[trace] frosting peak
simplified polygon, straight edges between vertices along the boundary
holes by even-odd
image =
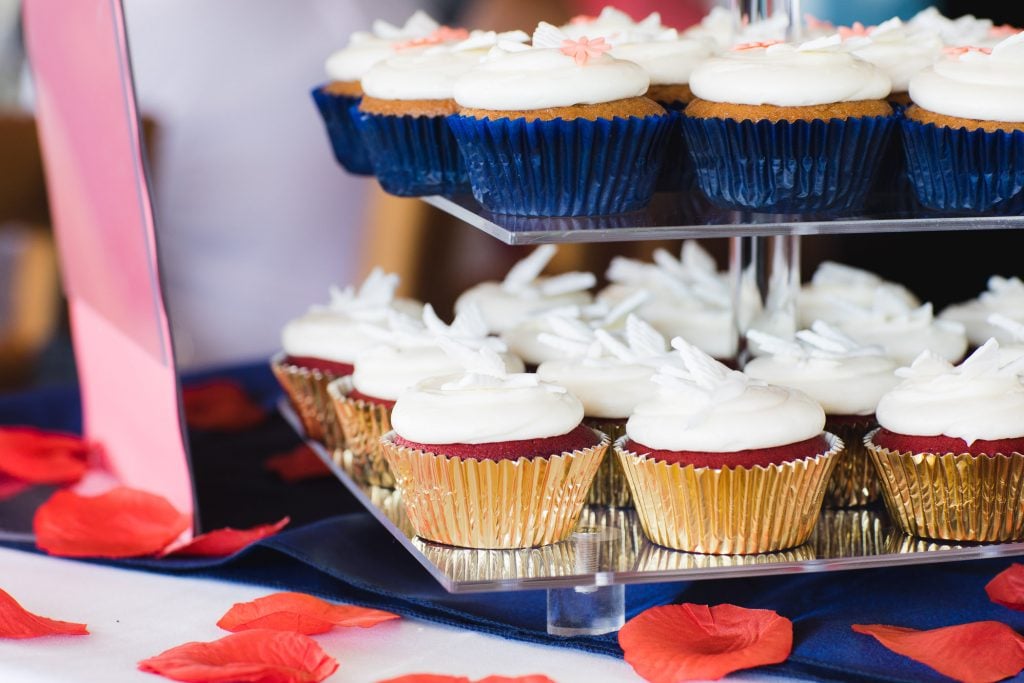
[[[423,11],[417,11],[407,19],[403,26],[395,26],[383,20],[373,21],[371,32],[357,32],[352,35],[346,47],[331,54],[325,64],[325,70],[332,80],[349,82],[360,80],[373,65],[394,55],[395,47],[398,43],[428,36],[439,28],[439,24]]]
[[[940,314],[942,319],[958,322],[965,326],[968,338],[973,345],[981,345],[991,337],[996,337],[1002,344],[1016,341],[1008,333],[1006,327],[991,323],[990,316],[994,313],[1019,322],[1024,322],[1024,281],[1016,277],[1007,278],[995,275],[987,281],[987,290],[983,292],[975,299],[949,306]]]

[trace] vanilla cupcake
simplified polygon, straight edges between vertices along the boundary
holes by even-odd
[[[874,414],[879,398],[900,383],[894,372],[899,365],[878,346],[864,346],[824,323],[817,321],[810,330],[797,331],[795,340],[785,340],[754,330],[747,331],[748,337],[758,345],[763,354],[747,363],[743,370],[745,374],[773,385],[786,386],[802,391],[818,402],[826,412],[826,431],[841,437],[845,446],[830,480],[826,495],[826,503],[836,507],[862,506],[876,500],[880,494],[878,479],[863,444],[864,434],[878,426]]]
[[[949,306],[942,311],[938,318],[962,324],[965,328],[968,339],[972,345],[979,346],[989,339],[994,337],[1002,344],[1013,342],[1013,337],[1004,327],[991,324],[988,319],[995,314],[1024,323],[1024,281],[1017,277],[1002,277],[994,274],[987,282],[987,289],[974,299]]]
[[[681,363],[661,366],[652,380],[659,386],[655,397],[638,405],[626,424],[626,435],[616,443],[616,453],[625,471],[643,529],[653,542],[679,550],[715,554],[754,554],[796,547],[807,540],[817,519],[828,480],[843,444],[838,438],[823,432],[825,413],[815,401],[798,390],[769,385],[732,370],[678,338],[671,343],[680,353]]]
[[[881,398],[876,412],[881,428],[867,437],[866,444],[881,476],[884,500],[892,518],[904,532],[915,536],[943,540],[982,542],[1018,541],[1024,539],[1024,422],[1024,383],[1021,375],[1023,360],[1005,364],[997,341],[991,339],[957,367],[930,353],[922,353],[910,367],[897,371],[904,381]]]
[[[543,245],[512,267],[502,282],[484,282],[474,286],[462,293],[455,302],[455,310],[457,314],[470,305],[479,307],[489,333],[503,334],[517,327],[533,317],[555,308],[566,306],[579,306],[591,303],[592,297],[588,290],[594,286],[596,279],[592,273],[575,272],[549,277],[541,277],[542,273],[557,251],[555,245]]]
[[[968,347],[967,339],[963,325],[952,321],[935,319],[930,302],[916,308],[907,308],[903,302],[879,291],[872,305],[868,307],[845,305],[841,317],[835,324],[837,328],[861,344],[882,346],[886,354],[901,364],[909,363],[926,349],[949,362],[956,362],[963,357]]]
[[[820,264],[809,282],[802,287],[797,299],[797,317],[799,326],[808,327],[818,320],[834,325],[846,314],[846,303],[858,307],[871,307],[878,291],[884,291],[887,297],[902,303],[907,308],[914,308],[921,304],[918,298],[904,286],[888,281],[869,271],[826,260]]]
[[[663,107],[644,96],[651,81],[641,66],[607,55],[612,46],[603,37],[573,40],[553,26],[541,22],[534,34],[532,47],[504,45],[456,83],[453,94],[460,111],[449,121],[468,167],[475,198],[490,212],[532,216],[595,215],[620,213],[641,208],[649,202],[663,159],[668,117]]]
[[[563,387],[542,382],[536,375],[507,373],[503,361],[491,350],[468,351],[456,344],[445,344],[449,351],[459,356],[467,368],[459,374],[426,380],[400,395],[391,418],[395,430],[382,438],[382,447],[395,478],[410,521],[420,538],[450,545],[479,548],[526,548],[558,542],[570,536],[583,507],[588,489],[608,445],[608,438],[581,424],[584,407]]]
[[[394,55],[396,46],[427,37],[441,27],[423,11],[416,11],[400,28],[381,20],[374,21],[371,32],[360,31],[352,34],[346,47],[331,54],[326,60],[325,68],[329,81],[312,91],[313,98],[324,120],[336,159],[349,172],[359,174],[371,174],[373,170],[351,109],[359,103],[363,95],[360,80],[373,65]]]

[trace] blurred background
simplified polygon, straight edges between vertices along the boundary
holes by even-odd
[[[151,172],[163,276],[178,360],[186,370],[267,359],[278,346],[283,322],[326,300],[329,285],[357,282],[376,264],[403,275],[402,293],[432,302],[446,316],[460,291],[482,280],[499,278],[525,250],[505,246],[418,201],[384,196],[374,181],[347,175],[334,161],[309,90],[324,80],[323,59],[377,17],[398,23],[419,7],[445,23],[495,29],[532,28],[541,18],[559,24],[576,14],[598,14],[603,0],[125,0],[131,55]],[[0,392],[75,379],[32,109],[31,77],[21,46],[19,0],[0,1]],[[829,258],[868,268],[904,284],[938,306],[977,295],[990,274],[1020,275],[1022,238],[1013,231],[807,238],[803,241],[805,278],[820,259]],[[879,22],[894,15],[907,18],[931,3],[914,0],[803,0],[804,11],[839,24]],[[557,270],[589,268],[601,274],[616,253],[645,257],[662,242],[562,247],[553,268]],[[699,21],[713,3],[702,0],[619,0],[615,5],[637,17],[660,10],[665,24],[683,28]],[[939,10],[953,18],[967,12],[1019,26],[1024,24],[1024,4],[975,0],[938,3]],[[722,239],[707,242],[724,267],[726,246]]]

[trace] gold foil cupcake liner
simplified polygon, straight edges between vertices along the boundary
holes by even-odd
[[[865,434],[877,424],[873,420],[864,420],[863,422],[845,423],[827,422],[826,429],[840,438],[845,444],[844,452],[839,456],[826,490],[825,505],[834,508],[863,507],[877,500],[881,494],[880,482],[873,463],[863,442]]]
[[[449,457],[396,445],[388,433],[381,441],[384,453],[392,469],[410,520],[418,536],[426,540],[461,547],[492,549],[538,547],[565,540],[572,533],[582,510],[590,484],[609,445],[607,437],[593,447],[562,454],[497,460]]]
[[[617,442],[615,450],[629,481],[635,506],[642,526],[649,539],[659,545],[694,553],[718,555],[745,555],[780,551],[802,545],[809,537],[819,516],[827,482],[843,444],[839,437],[826,433],[830,449],[816,456],[767,466],[724,468],[698,467],[664,462],[624,450],[625,436]]]
[[[348,397],[353,390],[352,377],[344,377],[331,383],[328,388],[338,420],[345,435],[346,452],[344,456],[344,467],[357,482],[365,485],[394,488],[395,480],[381,450],[380,443],[381,436],[391,430],[390,418],[391,410],[388,406]]]
[[[335,460],[338,460],[345,445],[344,434],[326,387],[338,377],[317,369],[306,368],[286,362],[285,353],[278,353],[271,360],[272,371],[286,393],[301,422],[308,437],[322,442],[334,453]]]
[[[813,548],[816,557],[825,559],[872,556],[886,553],[889,546],[889,537],[895,534],[882,511],[871,509],[823,509],[807,544]]]
[[[637,571],[659,572],[714,568],[720,568],[798,562],[812,560],[816,557],[813,548],[806,544],[783,551],[756,554],[730,555],[699,554],[674,550],[657,545],[648,544],[641,550],[636,567]]]
[[[604,458],[591,486],[587,500],[587,504],[617,507],[631,507],[632,501],[629,486],[624,472],[617,458],[613,457]],[[607,435],[612,443],[625,434],[625,422],[621,421],[584,418],[584,423],[589,426]]]
[[[1024,539],[1024,453],[987,455],[919,453],[898,452],[877,446],[871,440],[877,430],[863,438],[880,476],[884,501],[894,522],[906,533],[912,536],[937,540],[977,542],[1004,542]]]

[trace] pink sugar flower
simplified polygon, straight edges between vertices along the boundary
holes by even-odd
[[[992,54],[992,48],[972,46],[960,46],[958,47],[947,47],[943,48],[943,52],[951,58],[957,58],[969,52],[976,52],[984,54]]]
[[[762,41],[743,43],[735,45],[731,48],[734,51],[742,51],[761,48],[766,48],[776,44],[780,44],[784,41],[776,40],[768,40],[766,41]]]
[[[1008,24],[993,26],[990,30],[990,35],[993,37],[1006,37],[1021,32],[1022,29]]]
[[[573,17],[569,20],[569,25],[580,25],[592,23],[597,20],[597,16],[582,14],[580,14]]]
[[[400,51],[412,48],[444,43],[464,40],[469,37],[469,33],[467,29],[463,28],[454,28],[447,26],[441,26],[427,36],[395,44],[393,49]]]
[[[853,26],[848,27],[842,26],[837,29],[840,36],[844,40],[854,36],[868,36],[875,27],[873,26],[866,26],[860,22],[854,22]]]
[[[579,66],[583,66],[588,62],[590,58],[595,58],[611,49],[611,45],[608,44],[602,36],[591,40],[584,36],[577,40],[567,39],[563,40],[560,49],[563,54],[574,58],[575,63]]]

